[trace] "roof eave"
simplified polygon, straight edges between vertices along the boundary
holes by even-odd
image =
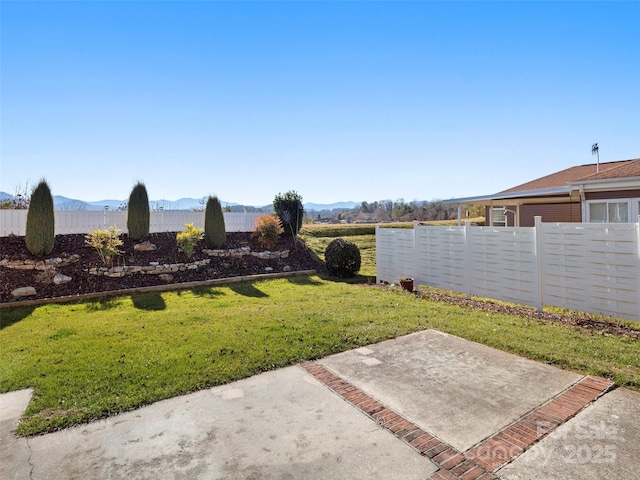
[[[571,195],[573,188],[569,186],[564,187],[557,187],[544,189],[496,194],[482,196],[472,197],[458,198],[443,200],[443,204],[459,204],[488,203],[488,202],[500,200],[508,200],[522,198],[533,198],[537,197],[560,196]]]
[[[611,184],[631,184],[632,186],[636,186],[640,185],[640,176],[630,176],[632,177],[609,178],[589,180],[578,180],[567,182],[567,185],[575,187],[582,185],[588,185]]]

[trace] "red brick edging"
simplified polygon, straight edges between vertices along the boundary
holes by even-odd
[[[315,361],[308,361],[300,364],[301,367],[330,389],[403,441],[427,457],[440,468],[426,480],[487,480],[496,478],[491,472],[510,462],[534,444],[546,436],[589,404],[615,387],[613,382],[602,377],[587,376],[548,402],[525,415],[510,425],[463,453],[423,430],[417,425],[370,396],[349,382]]]
[[[400,439],[434,462],[440,469],[428,478],[432,480],[488,480],[496,478],[474,461],[466,458],[459,451],[423,430],[415,424],[392,410],[328,369],[314,361],[308,361],[299,365],[318,380]]]
[[[614,388],[615,383],[602,377],[587,376],[547,403],[525,415],[496,434],[483,441],[466,452],[465,455],[489,471],[493,471],[508,463],[575,415],[590,403]]]

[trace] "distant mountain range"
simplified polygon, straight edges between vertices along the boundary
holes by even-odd
[[[120,200],[110,199],[91,202],[55,195],[53,197],[55,210],[103,210],[106,205],[111,210],[116,210],[125,204],[128,200]],[[177,200],[150,200],[150,209],[158,209],[161,207],[165,210],[190,210],[203,208],[202,199],[188,198],[181,198]],[[338,202],[330,204],[304,203],[305,211],[320,211],[348,210],[357,207],[361,202]],[[267,212],[272,212],[272,205],[258,206],[241,205],[237,203],[224,201],[220,200],[223,207],[229,206],[232,211],[243,211],[246,209],[252,211],[261,210]],[[13,199],[14,196],[5,192],[0,192],[0,200]]]

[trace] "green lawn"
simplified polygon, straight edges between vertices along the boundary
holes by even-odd
[[[17,431],[23,435],[37,434],[125,411],[165,398],[224,383],[265,371],[433,327],[445,332],[577,372],[610,377],[620,385],[640,390],[640,341],[627,338],[604,336],[558,324],[480,311],[457,305],[420,299],[396,289],[384,290],[316,276],[298,276],[159,294],[143,294],[107,300],[2,310],[0,337],[0,393],[30,387],[34,388],[34,396]],[[375,237],[364,230],[357,235],[343,235],[360,246],[364,265],[358,280],[365,282],[375,276]],[[311,249],[321,257],[331,237],[307,235],[306,239]]]
[[[2,392],[31,387],[36,391],[17,432],[24,435],[44,432],[110,415],[162,399],[252,375],[259,372],[322,356],[428,328],[433,328],[575,371],[611,377],[619,384],[640,390],[640,342],[623,338],[601,336],[555,324],[470,310],[463,307],[421,300],[399,291],[373,288],[311,276],[235,284],[224,287],[126,297],[105,301],[23,308],[2,312],[0,386]]]

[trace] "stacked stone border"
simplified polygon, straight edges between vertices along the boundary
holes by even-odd
[[[148,266],[126,265],[110,267],[94,267],[86,270],[90,275],[102,275],[110,277],[121,277],[134,274],[148,274],[146,275],[169,273],[188,270],[195,270],[210,263],[210,258],[187,263],[159,264],[159,262],[151,262]],[[79,261],[81,257],[77,253],[73,255],[46,259],[47,260],[31,260],[33,259],[11,261],[7,259],[0,260],[0,267],[25,270],[53,270],[57,267],[62,267]],[[288,258],[290,250],[276,251],[263,251],[257,252],[251,251],[250,247],[242,247],[236,249],[214,250],[204,249],[204,253],[211,257],[240,258],[246,255],[254,256],[264,260],[283,259]]]
[[[588,405],[615,387],[613,382],[604,378],[592,376],[584,377],[564,391],[541,406],[534,409],[503,429],[472,447],[465,452],[461,452],[422,429],[418,425],[394,411],[330,370],[315,361],[307,361],[299,365],[323,384],[377,423],[436,464],[440,468],[426,480],[487,480],[496,478],[493,472],[512,461],[525,451],[575,415]]]

